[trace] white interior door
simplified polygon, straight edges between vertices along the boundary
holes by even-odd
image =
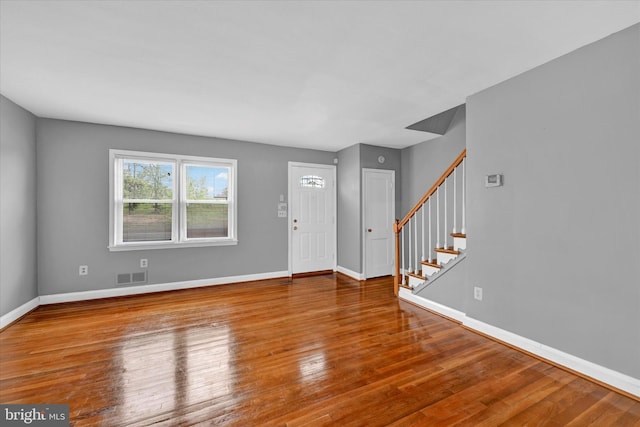
[[[335,270],[336,235],[335,208],[335,166],[329,165],[316,165],[296,163],[289,163],[289,181],[290,213],[289,229],[290,243],[290,270],[292,274],[329,270]]]
[[[395,170],[363,169],[363,210],[364,240],[364,269],[365,279],[393,274],[394,260],[394,248],[395,244],[393,230],[393,224],[395,220]]]

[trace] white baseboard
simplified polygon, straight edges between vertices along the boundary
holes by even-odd
[[[356,280],[364,280],[364,278],[362,274],[353,271],[344,267],[338,266],[337,265],[336,271],[337,271],[350,277]]]
[[[399,294],[400,298],[459,321],[466,327],[523,350],[584,375],[640,398],[640,379],[635,378],[583,359],[494,326],[469,317],[464,313],[443,305],[415,295],[409,290],[401,288]]]
[[[24,304],[0,317],[0,329],[1,329],[15,321],[32,310],[36,308],[40,305],[40,298],[36,297]]]
[[[466,317],[465,313],[459,311],[449,307],[413,294],[411,291],[405,288],[399,288],[399,298],[406,300],[424,308],[428,309],[460,322],[463,322]]]
[[[402,287],[399,292],[400,298],[461,322],[464,326],[529,352],[543,358],[629,393],[640,398],[640,380],[580,358],[502,329],[469,317],[459,311],[446,306],[415,295]],[[262,280],[289,276],[287,271],[276,272],[177,282],[130,287],[47,295],[37,297],[6,314],[0,317],[0,328],[3,328],[40,305],[113,297],[192,288],[249,281]],[[338,266],[337,271],[361,281],[361,274],[352,271]]]
[[[640,380],[591,362],[529,339],[472,318],[466,317],[463,324],[467,327],[519,348],[560,365],[629,393],[640,398]]]
[[[285,277],[289,276],[287,271],[277,271],[279,272],[262,273],[218,278],[204,279],[158,284],[145,285],[130,287],[123,287],[97,290],[45,295],[40,296],[40,304],[44,305],[49,304],[87,300],[113,297],[135,295],[149,293],[193,288],[217,285]]]

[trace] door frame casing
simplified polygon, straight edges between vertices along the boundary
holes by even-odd
[[[380,172],[389,173],[391,176],[392,186],[391,209],[392,214],[391,217],[395,219],[395,198],[396,194],[395,183],[395,170],[391,169],[362,168],[361,183],[362,181],[361,192],[361,208],[362,214],[361,218],[362,222],[361,230],[362,234],[362,276],[364,280],[368,279],[366,258],[367,254],[367,249],[366,238],[367,240],[366,227],[366,178],[365,174],[368,172]],[[394,243],[393,236],[393,224],[389,224],[389,231],[392,237],[391,241],[392,245]],[[393,267],[390,273],[393,274]]]
[[[332,178],[333,184],[332,188],[333,196],[333,225],[332,229],[333,239],[333,263],[332,268],[334,272],[337,270],[337,169],[335,165],[309,163],[288,161],[288,184],[287,207],[288,243],[288,274],[290,278],[293,275],[292,256],[293,237],[292,232],[292,191],[293,193],[292,170],[293,167],[307,167],[327,169],[332,171]]]

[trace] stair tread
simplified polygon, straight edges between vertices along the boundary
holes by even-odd
[[[461,253],[458,251],[453,249],[453,247],[448,247],[450,248],[435,248],[434,250],[437,252],[446,253],[451,254],[458,255]]]
[[[452,237],[459,238],[466,238],[466,234],[462,233],[452,233],[450,234]]]
[[[412,288],[410,286],[402,284],[399,284],[399,288],[400,287],[407,289],[412,290]]]
[[[441,268],[441,266],[435,262],[435,259],[434,262],[426,261],[421,261],[421,264],[427,266],[429,266],[435,268]]]
[[[416,278],[423,280],[426,280],[424,276],[412,272],[408,272],[407,275]]]

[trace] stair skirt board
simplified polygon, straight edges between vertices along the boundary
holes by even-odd
[[[442,267],[437,274],[432,275],[427,277],[423,282],[413,287],[413,292],[417,294],[425,288],[432,285],[437,282],[440,278],[445,276],[447,272],[451,270],[466,258],[466,252],[459,252],[461,253],[449,263]]]
[[[400,288],[398,298],[441,315],[459,323],[466,328],[541,359],[551,364],[567,370],[612,389],[636,400],[640,400],[640,379],[635,378],[553,348],[524,337],[469,317],[465,313],[413,294],[411,290]]]
[[[454,267],[466,257],[466,253],[462,250],[458,255],[454,255],[452,259],[447,264],[440,267],[435,267],[423,264],[422,265],[422,271],[418,273],[406,271],[401,272],[406,276],[406,285],[417,292],[434,283],[436,280],[445,275],[445,273]]]

